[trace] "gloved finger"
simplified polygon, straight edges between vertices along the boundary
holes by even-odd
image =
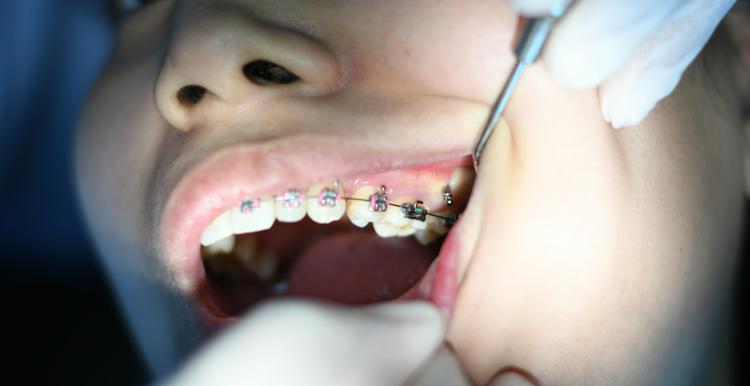
[[[488,382],[487,386],[535,386],[535,384],[529,379],[515,372],[507,371],[500,374],[495,377]]]
[[[640,43],[622,67],[600,87],[600,95],[602,115],[614,128],[636,125],[649,113],[656,103],[674,90],[682,74],[708,40],[720,21],[733,5],[734,0],[707,1],[703,0],[690,0],[683,4],[669,20],[659,29]]]
[[[471,385],[467,378],[463,372],[459,362],[453,352],[448,348],[443,346],[428,363],[423,371],[417,374],[415,378],[407,384],[410,386],[430,386],[439,385],[462,386],[467,386]]]
[[[550,14],[550,10],[558,9],[569,4],[571,0],[507,0],[510,6],[519,14],[527,17],[546,16]]]
[[[444,321],[435,307],[425,302],[394,303],[358,308],[338,306],[296,300],[274,302],[263,306],[240,321],[191,360],[167,385],[177,386],[192,385],[312,385],[341,386],[347,385],[400,386],[429,359],[442,342],[444,331]]]
[[[574,88],[590,88],[600,84],[611,75],[626,61],[640,41],[661,26],[685,0],[628,0],[582,0],[572,4],[564,17],[555,26],[544,49],[542,59],[547,69],[554,78],[566,86]]]

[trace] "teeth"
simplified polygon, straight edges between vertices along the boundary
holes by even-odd
[[[418,229],[424,229],[428,226],[425,222],[418,220],[414,220],[404,217],[401,207],[393,206],[392,205],[387,208],[383,217],[380,221],[372,223],[375,231],[379,236],[384,237],[400,236],[401,237],[413,235]],[[414,201],[396,199],[392,201],[396,203],[412,202]]]
[[[429,229],[423,230],[417,230],[414,235],[415,238],[421,245],[426,246],[432,243],[439,238],[440,235],[436,232]]]
[[[244,235],[238,239],[235,254],[236,258],[239,260],[246,271],[254,274],[263,280],[270,281],[276,276],[280,264],[279,260],[271,251],[263,249],[259,249],[259,241],[257,236],[253,235]]]
[[[275,198],[275,212],[277,220],[284,222],[297,222],[304,218],[306,213],[306,202],[304,192],[296,189],[290,189],[283,194]]]
[[[460,198],[467,200],[471,188],[473,184],[474,174],[469,168],[459,167],[453,172],[448,185],[455,199],[456,198]]]
[[[230,253],[234,249],[235,241],[235,235],[231,235],[206,246],[206,251],[207,255],[211,255],[226,254]]]
[[[449,229],[446,225],[444,219],[439,218],[432,216],[428,216],[426,223],[426,229],[436,233],[439,235],[445,235]],[[450,215],[449,213],[438,213],[438,214],[446,217]]]
[[[346,213],[351,223],[359,227],[365,227],[369,222],[377,223],[381,221],[385,215],[385,213],[371,210],[369,200],[370,196],[380,191],[378,190],[380,189],[373,186],[366,186],[357,190],[357,191],[351,196],[357,200],[350,200]]]
[[[387,189],[377,186],[363,186],[351,195],[352,200],[343,199],[344,193],[342,185],[334,183],[316,185],[305,191],[291,189],[279,196],[263,200],[256,198],[245,201],[238,207],[221,214],[206,228],[201,236],[201,244],[210,247],[205,250],[209,254],[231,253],[235,243],[234,234],[245,234],[271,229],[275,220],[283,222],[296,222],[302,220],[306,214],[316,223],[327,224],[338,220],[346,213],[351,223],[359,227],[363,227],[372,222],[376,233],[382,237],[405,236],[414,235],[420,243],[429,244],[441,235],[447,234],[448,228],[443,219],[428,215],[425,222],[415,216],[413,204],[406,213],[412,218],[406,217],[402,207],[380,203],[384,211],[373,210],[376,197],[387,197],[387,204],[398,203],[416,204],[413,200],[392,199],[386,195]],[[440,186],[440,194],[451,192],[454,198],[460,202],[467,199],[475,175],[470,169],[461,167],[454,170],[448,184],[429,183],[433,190]]]
[[[327,224],[340,219],[347,210],[346,200],[342,199],[344,192],[339,183],[332,184],[322,184],[311,187],[307,193],[308,198],[307,210],[307,214],[314,222],[322,224]]]
[[[273,280],[277,275],[280,264],[279,258],[269,250],[264,250],[256,254],[250,262],[250,270],[262,279],[269,282]]]
[[[242,237],[238,238],[234,255],[241,263],[247,272],[253,272],[253,261],[258,253],[258,237],[254,235],[243,235]]]
[[[273,203],[267,200],[263,201],[259,199],[246,200],[240,207],[230,211],[231,230],[235,234],[239,234],[257,232],[271,228],[275,220],[275,213]]]
[[[397,236],[399,228],[388,223],[380,222],[376,222],[378,223],[373,223],[373,227],[377,235],[384,238],[389,237]]]
[[[233,234],[230,217],[230,211],[223,213],[212,222],[203,232],[201,238],[201,245],[207,246],[225,238]]]

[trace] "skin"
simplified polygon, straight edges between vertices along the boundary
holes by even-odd
[[[481,385],[505,368],[523,369],[543,384],[681,384],[696,377],[724,313],[740,236],[743,201],[743,134],[731,91],[696,65],[687,72],[678,89],[637,126],[615,132],[601,119],[596,90],[572,91],[559,87],[539,64],[529,69],[507,108],[506,118],[490,141],[461,229],[460,283],[456,306],[447,339],[470,379]],[[468,154],[490,106],[513,62],[509,49],[517,18],[501,1],[395,1],[327,1],[319,6],[305,1],[184,1],[162,1],[124,20],[115,51],[89,99],[80,124],[77,163],[81,196],[93,238],[145,357],[157,375],[171,371],[209,336],[193,313],[190,301],[180,296],[159,258],[152,234],[156,226],[152,211],[166,199],[158,186],[173,183],[169,168],[191,164],[228,143],[313,134],[353,141],[364,137],[375,146],[407,147],[396,140],[406,127],[429,146],[433,138],[448,135]],[[245,93],[227,69],[244,65],[229,42],[233,31],[247,31],[249,20],[264,20],[271,36],[280,32],[306,35],[332,55],[342,72],[315,66],[303,78],[312,80],[292,99],[271,92]],[[175,104],[172,89],[191,83],[205,84],[214,94],[188,113]],[[274,47],[279,65],[286,65],[311,52],[281,44]],[[266,41],[249,39],[247,50],[262,49]],[[256,19],[237,18],[238,10]],[[175,25],[171,39],[167,39],[170,22]]]

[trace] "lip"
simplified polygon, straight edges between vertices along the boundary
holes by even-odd
[[[453,144],[441,149],[424,149],[407,153],[397,153],[389,149],[377,149],[365,143],[340,143],[329,137],[323,138],[304,135],[266,141],[234,144],[216,150],[183,174],[169,194],[159,218],[158,239],[161,257],[179,291],[189,296],[195,296],[199,285],[206,278],[200,255],[200,236],[209,223],[221,213],[248,197],[270,195],[295,186],[303,187],[335,178],[348,178],[428,165],[465,158],[468,153],[466,148]],[[446,239],[439,257],[425,276],[431,283],[420,282],[402,298],[428,298],[444,311],[450,313],[455,291],[457,237],[451,237],[452,231]]]

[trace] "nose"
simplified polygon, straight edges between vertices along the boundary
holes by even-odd
[[[183,131],[199,126],[208,126],[212,123],[262,111],[264,104],[281,96],[316,97],[332,93],[341,88],[343,84],[340,64],[335,54],[320,41],[296,31],[261,21],[239,6],[226,4],[203,8],[197,12],[183,9],[177,12],[171,41],[155,87],[155,96],[157,108],[168,123]]]

